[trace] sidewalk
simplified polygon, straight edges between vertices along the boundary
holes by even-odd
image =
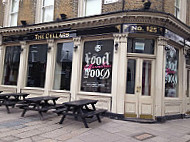
[[[0,107],[0,142],[61,142],[65,141],[66,142],[141,142],[139,141],[148,142],[190,142],[190,119],[181,119],[169,121],[163,124],[143,124],[130,122],[126,121],[112,120],[107,118],[103,118],[101,124],[96,121],[89,124],[89,128],[84,128],[83,123],[70,119],[66,118],[63,124],[58,124],[61,117],[56,115],[53,113],[44,114],[44,119],[45,120],[41,121],[37,112],[27,112],[25,117],[23,118],[20,117],[22,111],[17,108],[11,109],[11,113],[9,114],[6,113],[6,109],[4,107]]]

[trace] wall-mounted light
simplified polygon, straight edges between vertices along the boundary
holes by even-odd
[[[21,22],[22,26],[26,26],[27,24],[28,23],[24,20],[19,21]]]
[[[47,48],[49,53],[51,51],[51,47],[50,47]]]
[[[165,50],[168,51],[171,49],[167,46],[165,46]]]
[[[67,16],[66,14],[60,14],[62,20],[64,20],[68,17]]]
[[[20,50],[20,52],[21,54],[24,50],[22,47]]]
[[[74,49],[75,52],[78,48],[78,46],[76,45],[73,47]]]
[[[146,10],[150,9],[151,4],[150,0],[143,0],[141,1],[145,3],[143,4],[144,6],[145,11]]]
[[[117,51],[119,46],[118,42],[117,44],[116,42],[114,46],[115,46],[115,51]]]

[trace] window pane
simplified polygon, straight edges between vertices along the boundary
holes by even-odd
[[[53,6],[48,6],[50,7],[44,7],[43,10],[43,18],[42,22],[46,22],[53,21],[53,15],[54,11]]]
[[[168,49],[169,49],[166,53],[166,58],[165,75],[165,96],[168,97],[177,97],[178,95],[178,67],[179,57],[179,53],[178,49],[175,48],[171,46],[167,45]]]
[[[43,2],[43,6],[47,6],[54,5],[54,0],[44,0]]]
[[[128,60],[127,69],[127,82],[126,89],[127,87],[126,92],[126,93],[130,94],[134,94],[135,90],[135,84],[136,70],[136,60],[132,59],[130,59]]]
[[[15,14],[11,14],[11,22],[10,26],[17,26],[18,14],[19,13],[13,13]]]
[[[46,70],[47,56],[47,44],[42,44],[40,45],[31,45],[29,48],[28,66],[28,74],[27,78],[28,78],[27,82],[27,86],[30,87],[44,87],[45,79]]]
[[[145,96],[150,96],[151,94],[151,61],[143,61],[142,77],[142,95]]]
[[[59,43],[57,46],[57,56],[55,66],[55,71],[54,86],[53,88],[57,90],[70,90],[70,83],[71,79],[72,65],[73,49],[74,45],[73,42],[69,42],[71,43]]]
[[[86,3],[86,7],[85,16],[96,15],[97,14],[101,14],[102,0],[87,0]]]
[[[82,67],[82,71],[81,90],[83,91],[94,92],[111,93],[112,76],[112,72],[113,52],[113,44],[114,44],[113,40],[105,40],[101,41],[89,41],[84,43],[83,62]]]
[[[129,38],[128,41],[128,45],[127,52],[130,53],[135,53],[150,54],[154,54],[154,40],[145,39]]]
[[[10,47],[6,47],[5,57],[4,62],[3,79],[3,80],[2,84],[7,85],[17,85],[17,81],[19,68],[20,58],[20,53],[21,47],[19,46],[8,46]]]
[[[12,5],[11,12],[18,12],[19,6],[19,0],[12,0]]]

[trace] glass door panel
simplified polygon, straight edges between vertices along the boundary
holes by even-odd
[[[136,60],[134,59],[130,59],[128,60],[127,69],[127,83],[126,87],[127,85],[126,89],[127,87],[126,92],[128,94],[134,94],[135,92],[135,84],[136,70]]]
[[[142,74],[142,95],[145,96],[150,96],[151,92],[151,61],[145,60],[143,61]]]

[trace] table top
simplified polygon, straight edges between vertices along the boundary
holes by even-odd
[[[5,94],[0,94],[0,97],[9,97],[13,96],[14,97],[21,96],[25,97],[29,95],[30,94],[24,93],[3,93]]]
[[[52,100],[56,100],[60,97],[50,96],[42,96],[40,97],[26,98],[25,101],[34,102],[38,102]]]
[[[1,94],[3,91],[0,91]]]
[[[90,104],[96,104],[98,100],[97,100],[84,99],[80,100],[79,100],[67,102],[63,103],[67,106],[82,106]]]

